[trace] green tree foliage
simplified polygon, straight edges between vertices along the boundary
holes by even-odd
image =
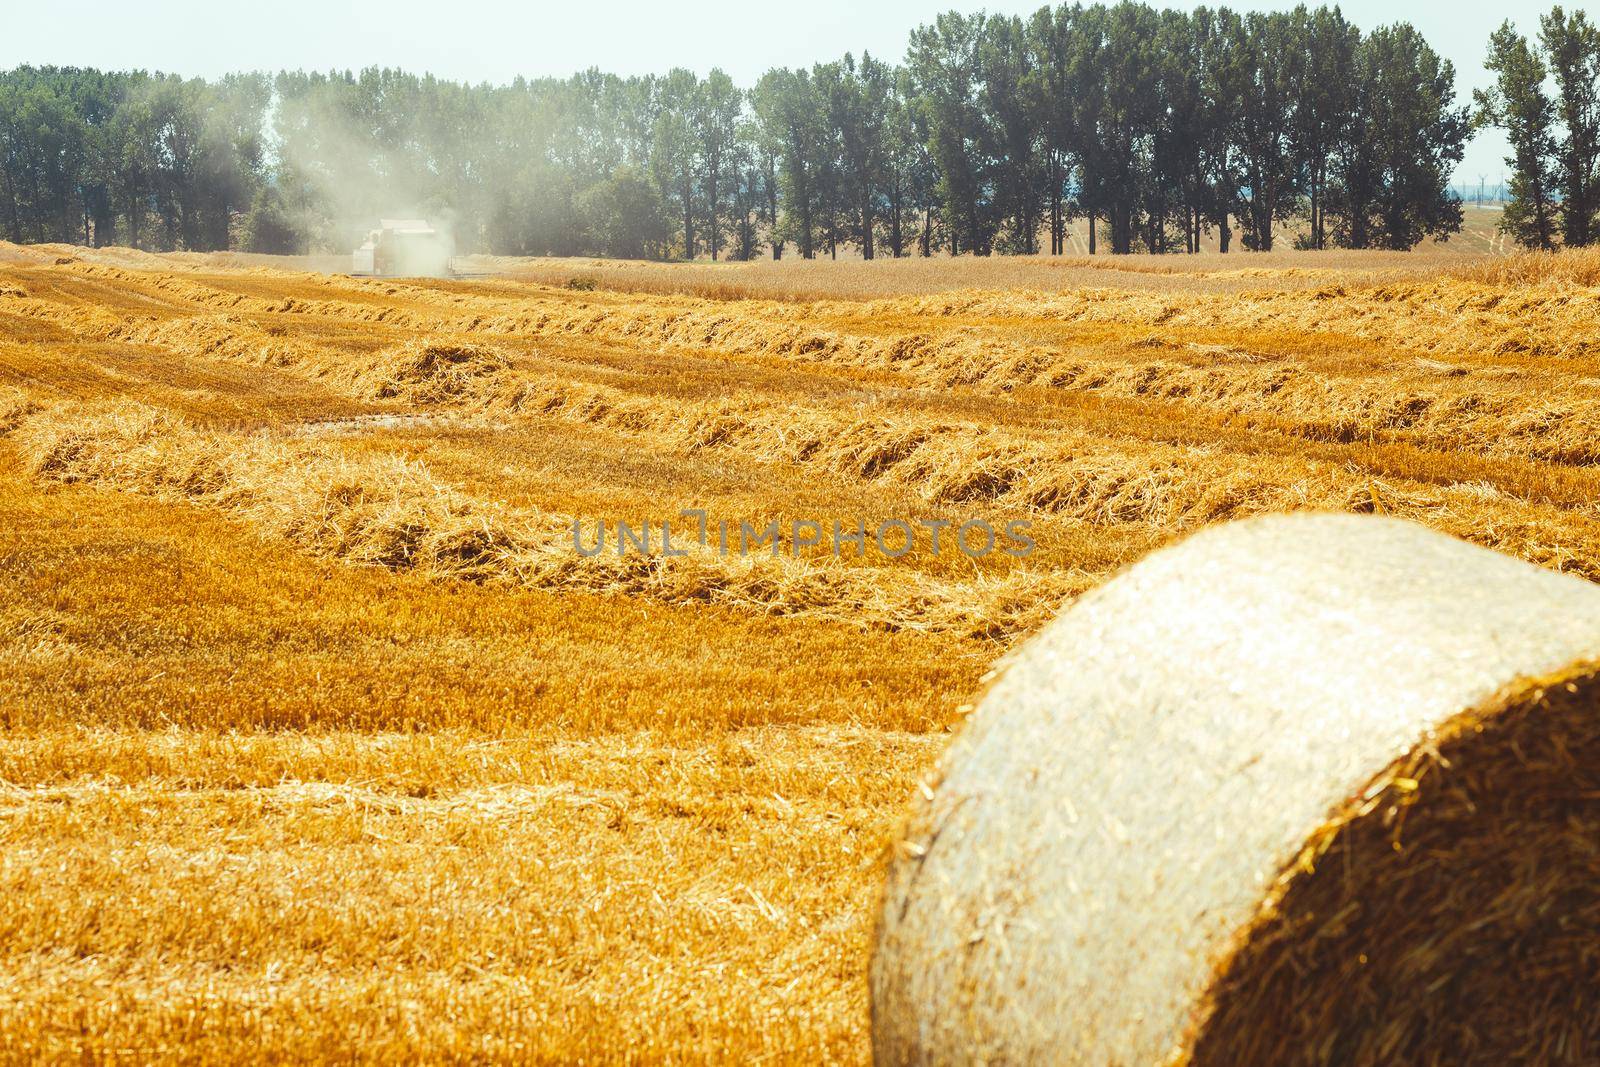
[[[585,251],[598,256],[633,259],[654,259],[663,257],[672,238],[671,226],[655,184],[629,166],[622,166],[605,179],[582,193],[578,200],[587,236]]]
[[[990,252],[997,227],[992,183],[993,151],[989,119],[980,106],[979,50],[987,23],[986,15],[966,16],[953,11],[939,16],[934,24],[913,30],[908,57],[917,99],[928,129],[930,151],[938,176],[938,193],[943,205],[948,246],[953,253],[970,252],[985,256]]]
[[[1600,234],[1600,172],[1596,172],[1600,161],[1600,30],[1579,10],[1569,15],[1558,5],[1540,20],[1540,40],[1558,88],[1557,109],[1566,134],[1556,146],[1561,178],[1563,237],[1567,245],[1587,245]]]
[[[737,180],[734,156],[737,148],[739,122],[744,102],[744,95],[723,71],[714,68],[695,93],[690,120],[693,133],[692,154],[699,164],[699,182],[704,198],[710,257],[716,261],[721,249],[721,226],[731,192]]]
[[[886,235],[890,254],[896,258],[909,253],[913,233],[917,250],[925,257],[931,253],[937,185],[937,175],[928,146],[928,134],[924,118],[913,97],[910,75],[905,69],[895,71],[884,123],[884,210],[888,222]]]
[[[1403,247],[1460,225],[1444,183],[1466,133],[1445,65],[1408,26],[1362,34],[1332,7],[1246,15],[1204,6],[1188,13],[1127,1],[1042,7],[1027,17],[949,12],[912,31],[902,66],[856,52],[803,69],[770,70],[746,93],[720,70],[623,78],[597,70],[499,85],[469,85],[392,69],[233,75],[207,82],[160,74],[23,67],[0,74],[0,235],[23,241],[125,242],[146,248],[348,250],[382,217],[421,215],[451,226],[461,252],[749,258],[858,250],[862,256],[960,253],[1067,253],[1071,221],[1086,218],[1089,251],[1198,251],[1206,234],[1265,250],[1286,220],[1305,219],[1304,244]],[[1529,156],[1561,171],[1518,180],[1523,191],[1538,187],[1547,224],[1564,200],[1567,242],[1587,241],[1596,209],[1596,33],[1584,17],[1555,11],[1541,25],[1562,104],[1544,115]],[[1484,113],[1524,123],[1523,104],[1543,97],[1524,85],[1516,106],[1502,93]]]
[[[766,222],[769,201],[768,182],[774,180],[762,152],[762,145],[754,126],[748,119],[740,119],[729,159],[733,188],[730,212],[730,221],[733,229],[728,258],[748,262],[756,257],[763,243],[762,232]]]
[[[87,129],[70,104],[46,79],[0,82],[0,182],[0,191],[8,199],[5,228],[11,241],[72,240],[77,223],[76,174],[83,165],[88,139]]]
[[[1525,37],[1517,33],[1509,20],[1491,35],[1486,66],[1497,77],[1493,88],[1476,91],[1477,121],[1505,129],[1514,154],[1506,161],[1513,167],[1509,200],[1502,217],[1501,228],[1524,246],[1543,249],[1554,248],[1556,205],[1554,200],[1556,139],[1554,131],[1555,106],[1543,90],[1548,69]]]
[[[1241,180],[1240,208],[1244,247],[1268,251],[1272,250],[1274,224],[1291,216],[1298,203],[1296,180],[1301,160],[1294,151],[1295,118],[1299,109],[1295,91],[1303,86],[1298,76],[1308,44],[1304,8],[1288,12],[1252,13],[1245,18],[1239,55],[1243,78],[1232,120]]]
[[[303,252],[301,232],[295,225],[283,201],[282,194],[275,187],[263,186],[256,193],[243,222],[242,242],[243,250],[254,253],[285,255]]]
[[[778,223],[778,241],[795,241],[803,258],[813,258],[816,248],[816,231],[823,208],[819,176],[825,147],[829,142],[823,98],[808,71],[783,69],[770,71],[759,80],[752,95],[756,117],[778,161],[779,187],[783,208]]]
[[[1040,157],[1042,191],[1050,254],[1057,255],[1066,252],[1066,228],[1072,217],[1072,202],[1069,181],[1072,172],[1073,150],[1078,141],[1072,100],[1075,88],[1071,63],[1073,38],[1070,11],[1041,7],[1028,23],[1026,38],[1028,71],[1024,76],[1022,90],[1033,113]]]
[[[1313,250],[1327,247],[1327,213],[1330,189],[1340,163],[1355,146],[1351,137],[1363,124],[1359,119],[1368,113],[1365,107],[1357,108],[1356,83],[1357,56],[1362,47],[1361,33],[1335,9],[1319,8],[1303,23],[1304,45],[1296,75],[1296,100],[1292,135],[1296,157],[1304,161],[1304,187],[1307,200],[1309,230],[1305,244]],[[1437,116],[1421,115],[1424,123]]]
[[[652,169],[663,197],[682,221],[681,255],[685,258],[694,258],[697,249],[695,223],[697,212],[697,164],[696,127],[700,120],[698,114],[703,99],[697,77],[690,71],[678,67],[669,73],[659,87],[660,110],[656,119],[652,149]]]
[[[828,71],[829,121],[838,134],[838,182],[846,216],[845,233],[859,245],[864,259],[875,258],[876,234],[888,183],[887,132],[894,76],[890,67],[864,54],[859,64],[847,53],[842,62]]]
[[[1447,179],[1462,156],[1462,146],[1469,127],[1468,109],[1454,107],[1453,65],[1439,58],[1408,23],[1377,29],[1358,46],[1356,65],[1365,105],[1357,115],[1351,140],[1361,145],[1342,175],[1351,190],[1335,198],[1344,213],[1338,224],[1348,246],[1406,250],[1428,235],[1447,235],[1461,229],[1461,203],[1446,191]]]
[[[990,169],[996,220],[1002,228],[996,247],[999,251],[1024,254],[1036,253],[1043,174],[1039,150],[1042,103],[1038,98],[1037,81],[1031,68],[1032,54],[1025,25],[1021,19],[996,17],[989,22],[977,48],[979,80],[978,106],[987,119],[988,136],[985,141],[992,158]]]
[[[1239,16],[1225,8],[1213,10],[1200,8],[1193,17],[1194,31],[1199,39],[1202,86],[1200,172],[1197,182],[1196,210],[1205,224],[1215,225],[1220,251],[1229,252],[1232,241],[1231,214],[1240,194],[1238,151],[1231,133],[1233,117],[1242,105],[1247,70],[1243,58],[1244,28]]]

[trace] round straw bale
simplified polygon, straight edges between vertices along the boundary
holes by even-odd
[[[1218,1065],[1595,1063],[1600,1049],[1600,588],[1393,519],[1300,514],[1216,527],[1151,556],[1077,602],[1012,656],[925,789],[891,859],[871,973],[873,1040],[879,1063],[967,1062]]]

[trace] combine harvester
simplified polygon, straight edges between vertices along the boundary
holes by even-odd
[[[453,242],[425,219],[380,219],[380,227],[370,232],[365,242],[353,252],[352,272],[353,276],[395,278],[404,277],[452,278],[458,276],[453,268]]]

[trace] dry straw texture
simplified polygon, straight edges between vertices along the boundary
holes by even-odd
[[[1594,842],[1600,831],[1600,590],[1393,519],[1296,516],[1259,519],[1206,532],[1155,554],[1086,597],[1016,653],[951,748],[894,853],[872,969],[874,1044],[880,1064],[932,1062],[1282,1064],[1585,1064],[1600,1056],[1600,1020],[1592,996],[1600,971],[1600,910]]]
[[[0,1060],[711,1061],[863,1062],[869,1054],[867,965],[883,856],[906,801],[996,661],[1068,602],[1174,538],[1230,519],[1308,509],[1400,515],[1562,573],[1600,578],[1600,377],[1593,369],[1600,296],[1592,260],[1577,255],[1477,263],[1456,244],[1419,253],[683,265],[514,260],[497,276],[417,283],[317,274],[327,261],[0,246]],[[1027,521],[1038,547],[1027,558],[918,550],[899,558],[810,548],[754,556],[578,557],[565,546],[570,519],[661,522],[690,507],[727,522]]]
[[[973,636],[1005,637],[1034,627],[1071,589],[1069,582],[1017,571],[1004,578],[949,581],[897,575],[876,575],[832,561],[805,562],[769,552],[721,554],[715,545],[680,540],[681,557],[605,551],[585,557],[575,549],[574,517],[510,509],[439,483],[424,466],[394,456],[349,458],[336,449],[299,440],[196,430],[181,419],[131,401],[88,412],[66,406],[9,417],[0,396],[0,433],[10,421],[33,476],[60,483],[90,483],[208,506],[242,519],[259,531],[336,560],[447,579],[505,582],[529,587],[650,596],[676,604],[725,603],[772,614],[855,623],[889,629],[950,630]],[[453,390],[463,360],[437,355],[431,345],[403,351],[398,374],[387,377],[428,393]],[[596,547],[592,523],[580,537],[586,548]]]

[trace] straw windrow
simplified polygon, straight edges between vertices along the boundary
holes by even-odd
[[[130,402],[87,409],[64,405],[48,408],[16,402],[14,419],[0,396],[0,433],[8,421],[35,477],[49,482],[86,483],[209,507],[319,556],[438,578],[644,596],[669,603],[717,603],[774,615],[832,620],[881,629],[947,632],[1003,640],[1036,627],[1063,600],[1088,584],[1088,576],[1016,570],[1002,577],[954,581],[780,555],[721,555],[714,546],[680,545],[685,556],[622,554],[614,548],[589,556],[576,550],[573,517],[507,507],[441,483],[424,465],[395,456],[348,456],[326,444],[261,433],[248,435],[199,429],[160,409]]]

